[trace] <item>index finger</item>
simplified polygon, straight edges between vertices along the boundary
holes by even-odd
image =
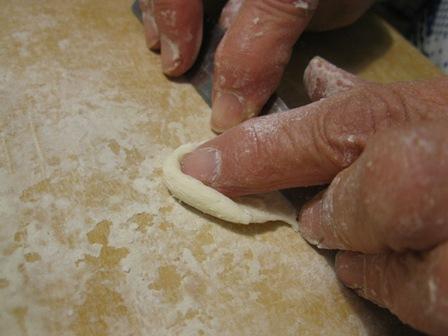
[[[183,171],[210,186],[230,196],[258,193],[291,187],[306,186],[327,183],[340,171],[351,164],[361,153],[368,137],[377,131],[395,125],[425,119],[448,118],[448,98],[445,93],[448,89],[448,78],[441,78],[436,80],[419,82],[399,83],[383,86],[371,84],[321,100],[310,105],[286,112],[253,119],[231,129],[201,146],[182,160]]]

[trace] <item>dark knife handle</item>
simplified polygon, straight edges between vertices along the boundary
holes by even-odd
[[[132,4],[131,9],[133,13],[137,18],[140,22],[141,23],[143,23],[142,13],[140,7],[138,0],[137,0]]]

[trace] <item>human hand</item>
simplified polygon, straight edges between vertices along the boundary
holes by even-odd
[[[220,132],[230,128],[245,120],[257,115],[278,85],[286,65],[290,58],[293,45],[305,29],[318,30],[334,29],[352,23],[365,12],[375,0],[229,0],[221,15],[220,24],[225,28],[229,28],[217,50],[215,58],[212,117],[211,124],[214,130]],[[202,0],[139,0],[142,11],[146,41],[149,48],[154,50],[161,49],[161,59],[163,71],[170,76],[180,76],[192,66],[198,54],[202,39],[202,19],[203,13]]]
[[[278,189],[330,183],[329,187],[302,208],[299,216],[300,230],[304,238],[317,247],[347,251],[338,253],[336,260],[336,272],[343,283],[352,288],[360,295],[390,310],[404,322],[430,334],[448,335],[448,211],[448,101],[448,76],[428,81],[395,83],[383,85],[364,82],[336,68],[320,59],[314,59],[307,69],[305,79],[310,96],[317,102],[290,111],[249,120],[200,146],[197,150],[186,156],[182,163],[183,171],[229,196],[235,196],[269,191]]]

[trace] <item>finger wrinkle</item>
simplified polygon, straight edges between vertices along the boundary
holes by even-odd
[[[239,166],[242,166],[246,170],[244,175],[249,179],[256,179],[255,176],[265,176],[269,174],[271,180],[276,182],[284,180],[283,168],[279,166],[284,162],[273,160],[260,160],[256,164],[252,164],[253,158],[275,158],[280,148],[284,149],[291,145],[284,133],[281,131],[283,126],[276,116],[269,117],[262,117],[250,120],[242,124],[238,130],[239,134],[234,136],[245,140],[238,144],[238,152],[234,152],[230,153],[233,161]],[[242,181],[243,185],[248,182]]]
[[[389,113],[389,117],[392,119],[395,115],[398,122],[402,123],[411,121],[411,114],[408,112],[414,107],[408,106],[408,100],[402,93],[398,91],[391,85],[389,93],[392,101],[388,104],[390,112],[399,112],[397,113]]]
[[[348,281],[347,285],[354,288],[358,294],[383,307],[387,308],[404,322],[430,334],[443,335],[448,328],[448,322],[446,318],[448,311],[448,290],[443,291],[442,287],[448,274],[445,267],[448,254],[444,255],[448,250],[448,246],[446,243],[434,250],[422,253],[395,253],[368,255],[342,253],[342,259],[339,253],[336,262],[338,273],[343,281]],[[354,286],[353,279],[362,279],[362,286]],[[351,269],[340,267],[342,262],[347,262]]]
[[[249,153],[255,157],[261,156],[260,151],[267,148],[271,145],[268,141],[271,134],[273,134],[276,130],[278,123],[263,122],[263,119],[258,122],[250,122],[243,124],[242,129],[245,134],[246,134],[245,138],[247,138],[251,146],[245,148],[245,153],[251,150],[253,153]]]
[[[390,84],[391,87],[396,94],[402,96],[405,101],[407,106],[412,109],[419,112],[418,115],[419,118],[427,118],[430,116],[434,115],[438,118],[443,117],[448,117],[448,101],[446,93],[448,89],[448,76],[444,76],[439,79],[405,83],[394,83]]]
[[[443,108],[437,104],[433,104],[427,101],[428,92],[424,92],[421,88],[416,89],[417,84],[412,83],[394,83],[385,85],[382,87],[378,85],[369,85],[370,95],[377,96],[369,98],[372,102],[378,104],[378,113],[374,116],[379,129],[390,128],[390,126],[420,121],[424,120],[441,119],[448,117],[448,101]],[[429,82],[426,86],[426,90],[429,91],[435,90]],[[418,84],[419,87],[425,87],[426,81],[420,81]]]
[[[343,146],[341,147],[338,143],[340,139],[334,134],[330,123],[334,120],[329,120],[329,112],[324,112],[316,116],[316,122],[313,123],[312,128],[312,137],[316,152],[334,166],[334,171],[337,172],[345,168],[352,163],[355,156]]]

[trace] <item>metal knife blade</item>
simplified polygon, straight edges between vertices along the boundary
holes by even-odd
[[[225,32],[216,22],[216,20],[206,16],[204,22],[204,34],[201,49],[194,65],[184,76],[188,79],[200,95],[210,107],[212,104],[213,70],[214,64],[214,58],[215,52]],[[288,108],[284,101],[274,93],[270,98],[262,110],[262,114],[267,114],[285,111],[289,109]],[[138,1],[136,0],[132,6],[132,11],[142,24],[142,13]]]

